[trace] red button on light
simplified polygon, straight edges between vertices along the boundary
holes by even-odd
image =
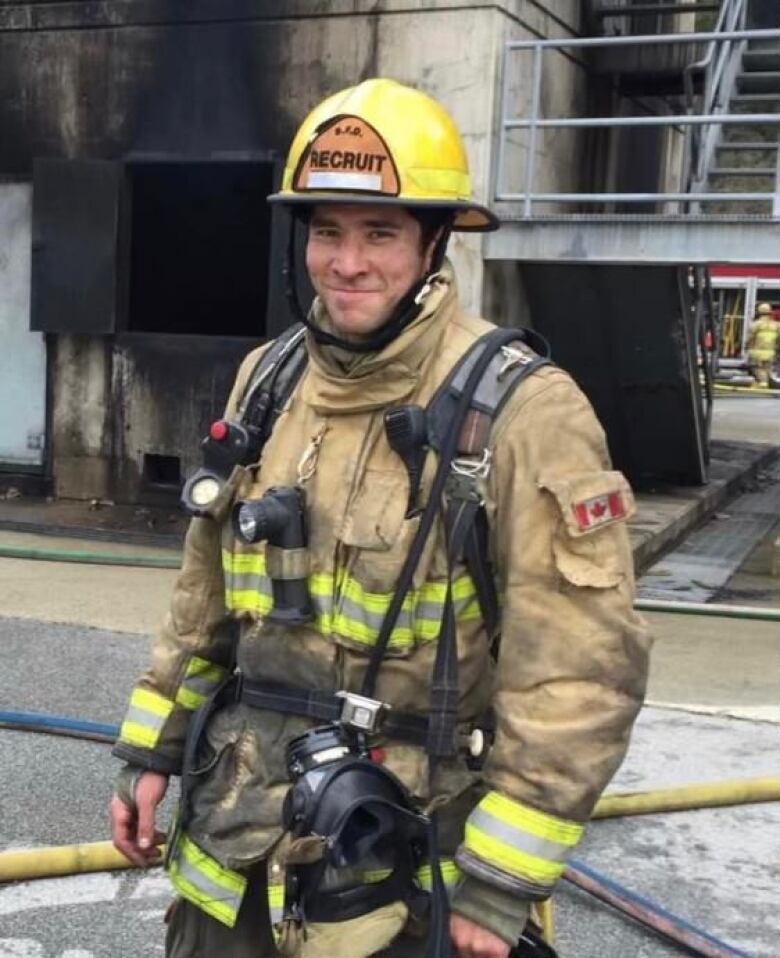
[[[213,423],[210,428],[210,437],[216,441],[223,441],[227,436],[229,431],[227,423],[221,420]]]

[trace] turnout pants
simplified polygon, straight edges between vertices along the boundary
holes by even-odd
[[[236,924],[232,929],[213,919],[186,900],[178,898],[173,904],[167,917],[166,958],[311,958],[369,958],[425,958],[425,928],[407,929],[393,938],[397,928],[405,923],[406,907],[396,903],[371,914],[347,922],[312,925],[307,936],[298,935],[276,948],[268,914],[265,871],[264,865],[251,872]]]

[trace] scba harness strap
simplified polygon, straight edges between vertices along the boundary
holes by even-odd
[[[550,360],[532,349],[530,342],[546,351],[546,342],[530,330],[497,328],[477,340],[454,367],[425,410],[427,444],[438,453],[439,463],[420,523],[371,653],[360,694],[371,699],[386,649],[441,502],[445,502],[444,522],[448,551],[448,581],[431,689],[430,717],[392,710],[383,716],[381,731],[386,735],[425,746],[432,760],[461,752],[470,731],[457,728],[458,689],[455,616],[452,592],[453,569],[462,558],[474,583],[485,628],[497,652],[499,621],[499,603],[488,551],[488,526],[481,489],[490,469],[489,441],[492,423],[520,382]],[[302,325],[291,326],[257,362],[239,406],[239,413],[267,438],[305,368],[307,354]],[[304,716],[320,721],[333,721],[344,714],[344,703],[335,692],[309,690],[244,679],[240,693],[241,700],[255,707]]]
[[[432,680],[429,717],[393,710],[384,714],[381,730],[386,735],[425,746],[432,759],[451,756],[462,750],[472,729],[457,729],[458,690],[455,617],[452,590],[454,565],[463,560],[474,583],[484,625],[497,655],[500,612],[494,574],[489,560],[487,519],[481,490],[490,468],[489,442],[492,423],[520,382],[550,360],[533,349],[531,344],[547,352],[547,343],[529,329],[495,329],[484,335],[463,355],[425,409],[427,445],[438,453],[439,464],[420,523],[371,653],[360,694],[371,699],[386,649],[441,502],[445,502],[444,520],[448,555],[448,582]],[[306,366],[307,356],[303,326],[297,324],[289,328],[257,362],[239,406],[239,413],[267,439]],[[344,703],[335,692],[315,691],[244,679],[240,693],[241,700],[255,707],[304,716],[320,721],[332,721],[344,715]],[[488,715],[477,724],[489,727]]]
[[[550,361],[528,346],[534,334],[518,329],[493,329],[475,342],[459,361],[424,411],[426,447],[438,453],[438,463],[417,529],[371,652],[360,695],[289,687],[234,676],[210,702],[211,709],[220,707],[226,697],[257,707],[358,729],[356,759],[345,758],[343,767],[353,775],[368,771],[383,778],[390,773],[371,765],[365,741],[375,733],[424,745],[431,763],[464,750],[457,718],[459,693],[456,624],[453,596],[454,567],[464,561],[474,582],[486,631],[497,650],[500,613],[494,577],[488,554],[488,531],[483,492],[490,465],[490,433],[494,419],[520,381]],[[427,540],[443,504],[447,552],[447,583],[432,679],[429,716],[386,709],[372,697],[389,642]],[[423,848],[431,870],[431,902],[428,953],[432,958],[449,958],[451,951],[447,922],[447,895],[438,851],[435,819],[421,812],[400,782],[398,795],[356,797],[349,818],[338,817],[343,804],[324,797],[326,786],[315,789],[320,813],[332,809],[332,819],[320,821],[318,834],[332,838],[331,854],[340,854],[348,845],[343,837],[360,817],[379,820],[378,801],[396,816],[398,833],[408,834],[411,844]],[[303,326],[299,324],[286,331],[259,359],[240,401],[235,425],[248,431],[255,463],[308,363]],[[360,890],[336,894],[323,883],[330,857],[307,870],[289,873],[284,908],[303,908],[302,916],[327,918],[331,903],[340,914],[400,897],[403,887],[413,886],[413,872],[420,859],[400,857],[368,896]],[[185,761],[180,822],[187,820],[188,767],[200,735],[188,735],[189,761]],[[205,727],[209,710],[205,706],[193,726]],[[293,834],[292,819],[284,825]]]
[[[489,636],[495,637],[498,627],[498,605],[494,579],[488,558],[488,524],[478,487],[490,468],[488,445],[492,423],[521,381],[542,366],[550,363],[548,343],[531,329],[494,329],[475,342],[459,361],[431,400],[425,412],[428,445],[441,456],[447,434],[457,429],[457,442],[451,462],[451,475],[444,490],[448,508],[445,514],[445,523],[448,530],[463,526],[463,557],[476,588],[479,605]],[[296,323],[283,332],[260,358],[251,374],[239,404],[237,418],[258,430],[264,446],[302,375],[308,361],[304,325]],[[479,358],[490,357],[467,391],[471,393],[463,422],[457,427],[454,421],[458,401],[464,393],[468,378]],[[464,523],[464,506],[467,501],[469,521]]]

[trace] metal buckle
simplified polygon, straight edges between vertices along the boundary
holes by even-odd
[[[451,467],[452,471],[459,475],[474,479],[483,479],[487,477],[490,471],[492,459],[492,452],[488,448],[484,448],[480,459],[476,461],[474,459],[460,458],[454,458],[451,463]]]
[[[532,357],[520,350],[507,346],[502,346],[501,351],[505,358],[505,361],[502,366],[497,375],[498,380],[503,379],[514,367],[521,365],[526,365],[532,362]]]
[[[343,700],[342,712],[339,720],[341,724],[345,725],[362,732],[371,734],[379,731],[385,712],[391,708],[385,703],[355,693],[341,690],[336,693],[336,697]]]

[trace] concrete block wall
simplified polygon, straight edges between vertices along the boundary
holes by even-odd
[[[283,7],[269,0],[222,0],[217,16],[212,3],[193,0],[184,8],[171,0],[127,0],[123,3],[42,5],[18,3],[0,10],[0,171],[29,177],[34,156],[119,159],[130,154],[174,153],[185,159],[270,150],[283,156],[299,120],[324,96],[370,76],[386,75],[417,86],[442,101],[460,127],[469,153],[475,197],[490,204],[492,196],[503,43],[509,39],[575,36],[579,29],[580,0],[330,0],[287,0]],[[185,364],[188,353],[202,357],[209,347],[182,336],[176,345],[158,338],[85,337],[58,334],[52,379],[52,467],[59,496],[136,498],[144,452],[179,456],[186,469],[211,416],[218,414],[224,396],[203,400],[193,384],[206,368],[201,358],[193,365],[193,381],[173,397],[156,360],[173,349]],[[465,305],[498,321],[517,323],[521,294],[511,269],[504,278],[483,263],[481,237],[463,234],[451,246]],[[578,185],[578,142],[573,134],[549,131],[537,143],[538,189],[567,189]],[[557,53],[545,65],[543,103],[546,116],[576,112],[585,88],[581,65]],[[215,340],[212,345],[220,389],[242,346]],[[527,64],[512,76],[513,107],[521,113],[528,105]],[[513,176],[523,163],[523,145],[518,142],[510,159]],[[168,428],[173,415],[179,429]]]

